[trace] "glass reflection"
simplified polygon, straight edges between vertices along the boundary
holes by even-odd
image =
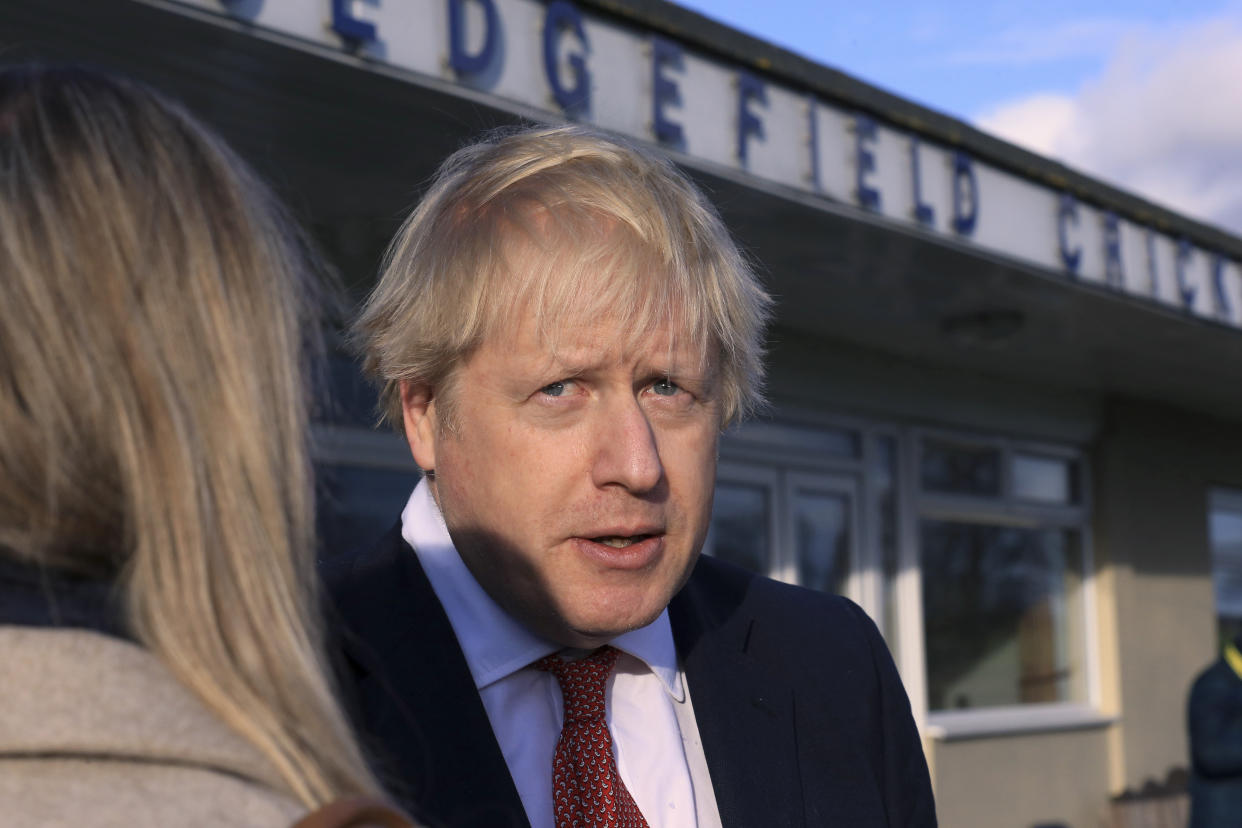
[[[956,444],[927,438],[922,444],[920,467],[921,482],[924,489],[937,492],[974,495],[999,495],[1001,491],[1001,453],[996,449]]]
[[[418,472],[376,468],[336,465],[320,465],[316,467],[318,524],[321,557],[328,557],[343,552],[368,548],[376,542],[394,525],[419,479]]]
[[[375,426],[378,401],[377,395],[371,384],[364,379],[357,362],[347,355],[334,351],[329,354],[322,371],[314,375],[315,420],[321,422],[370,430]]]
[[[932,710],[1085,700],[1081,551],[1077,532],[1061,529],[1034,529],[931,520],[921,522],[921,543],[929,704]]]
[[[712,555],[757,573],[768,574],[770,556],[769,543],[770,507],[768,490],[764,487],[720,481],[716,486],[711,523],[710,536],[707,546]]]
[[[1015,454],[1013,460],[1012,469],[1014,492],[1015,497],[1026,500],[1046,503],[1069,504],[1077,500],[1076,488],[1074,482],[1076,475],[1074,465],[1067,459],[1035,455]]]
[[[1242,634],[1242,512],[1225,504],[1214,503],[1209,514],[1209,533],[1213,565],[1213,579],[1218,626],[1218,635],[1222,644]]]
[[[796,552],[798,564],[799,583],[803,586],[830,593],[843,593],[850,566],[849,502],[847,495],[800,490],[794,496],[794,519]]]

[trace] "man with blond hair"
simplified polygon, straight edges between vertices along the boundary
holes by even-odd
[[[760,402],[763,329],[770,301],[715,212],[683,174],[657,155],[580,126],[509,130],[460,151],[444,164],[425,199],[401,228],[354,330],[387,419],[402,430],[423,476],[391,534],[372,550],[332,561],[327,575],[347,643],[348,677],[361,721],[398,792],[424,823],[447,826],[935,826],[934,807],[921,745],[903,688],[876,628],[860,609],[844,599],[767,580],[699,555],[709,527],[719,432]]]

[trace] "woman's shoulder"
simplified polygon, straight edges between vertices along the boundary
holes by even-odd
[[[4,818],[13,824],[94,828],[154,828],[172,825],[206,828],[210,826],[258,828],[287,828],[306,812],[295,800],[251,780],[232,776],[222,769],[147,762],[123,757],[25,757],[17,760],[0,755],[0,801],[6,802]]]
[[[69,824],[90,826],[199,825],[287,826],[305,811],[287,791],[279,775],[256,749],[216,717],[153,656],[135,643],[82,629],[0,626],[0,697],[6,700],[0,708],[0,801],[19,803],[23,824]]]

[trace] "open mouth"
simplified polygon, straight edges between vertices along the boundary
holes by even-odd
[[[603,536],[590,539],[594,542],[614,548],[624,548],[641,542],[655,536],[650,534],[641,534],[632,536]]]

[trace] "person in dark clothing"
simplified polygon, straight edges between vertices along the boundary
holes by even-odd
[[[1242,823],[1242,651],[1242,640],[1236,639],[1227,643],[1220,657],[1196,678],[1189,695],[1188,724],[1192,769],[1190,785],[1191,805],[1190,828],[1233,828]]]
[[[426,472],[392,531],[374,548],[336,556],[326,569],[362,725],[414,815],[427,825],[469,828],[619,825],[688,828],[837,825],[852,828],[934,828],[936,821],[928,769],[904,688],[877,628],[861,609],[846,599],[761,578],[700,554],[709,528],[719,433],[761,401],[763,331],[769,299],[714,209],[687,178],[661,156],[582,126],[563,124],[501,132],[452,156],[391,245],[382,275],[353,330],[390,423],[405,434],[414,461]]]

